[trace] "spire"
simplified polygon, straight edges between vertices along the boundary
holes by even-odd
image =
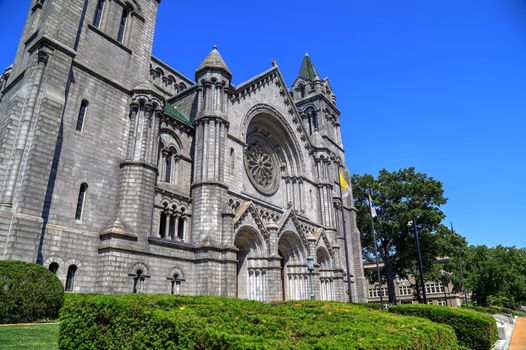
[[[315,68],[309,55],[306,53],[304,57],[302,65],[299,73],[299,77],[305,80],[310,81],[318,80],[320,79],[318,74]]]
[[[201,72],[207,69],[212,69],[223,70],[229,78],[233,75],[230,70],[224,61],[218,50],[215,44],[212,50],[201,64],[196,71],[196,76]]]

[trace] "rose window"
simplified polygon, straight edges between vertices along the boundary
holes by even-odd
[[[274,152],[270,150],[270,147],[265,147],[257,143],[251,145],[247,150],[245,156],[245,165],[248,176],[255,187],[262,192],[266,194],[273,194],[277,189],[278,184],[277,177],[277,169]]]

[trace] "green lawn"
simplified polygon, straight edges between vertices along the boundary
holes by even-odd
[[[24,325],[0,326],[0,349],[5,350],[23,349],[24,350],[54,350],[58,348],[58,340],[59,324],[35,324],[33,325]]]

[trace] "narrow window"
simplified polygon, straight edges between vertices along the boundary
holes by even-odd
[[[77,269],[77,266],[75,265],[70,265],[67,272],[66,286],[65,290],[70,292],[73,291],[74,284],[74,280]]]
[[[304,98],[305,96],[305,85],[301,85],[300,88],[300,92],[301,98]]]
[[[163,212],[161,212],[160,217],[159,231],[159,235],[161,238],[165,238],[166,228],[166,214]]]
[[[82,131],[86,114],[88,106],[88,101],[84,100],[83,100],[80,107],[77,121],[76,128],[77,131]]]
[[[102,22],[102,17],[105,5],[105,0],[99,0],[97,3],[97,8],[96,6],[95,14],[93,22],[93,26],[100,28],[101,20]]]
[[[126,9],[123,9],[119,26],[119,29],[117,39],[118,42],[123,43],[124,38],[125,34],[127,21],[129,13],[130,12]]]
[[[81,220],[84,206],[86,193],[88,188],[88,186],[86,183],[82,183],[80,187],[75,217],[76,220]]]
[[[170,216],[169,227],[169,236],[171,240],[174,240],[176,236],[175,237],[176,222],[176,217],[174,216]]]
[[[180,218],[179,217],[178,225],[177,238],[181,240],[185,239],[184,238],[185,220],[186,219]]]
[[[172,155],[171,153],[170,153],[166,155],[165,160],[165,176],[164,180],[166,183],[170,183],[171,181]]]
[[[235,170],[235,153],[234,148],[231,148],[230,151],[230,171],[232,175],[234,174]]]
[[[54,262],[49,265],[49,271],[50,271],[54,274],[56,275],[57,272],[59,267],[59,264],[55,262]]]
[[[137,269],[136,274],[133,279],[134,281],[133,288],[133,292],[134,294],[139,293],[142,291],[143,283],[145,278],[142,270],[138,270]]]

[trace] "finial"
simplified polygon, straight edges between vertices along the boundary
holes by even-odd
[[[272,61],[272,67],[273,67],[277,66],[277,62],[274,58]]]
[[[213,50],[217,50],[218,48],[217,44],[214,44],[213,46]]]
[[[309,56],[308,51],[307,53],[306,51],[305,56]]]

